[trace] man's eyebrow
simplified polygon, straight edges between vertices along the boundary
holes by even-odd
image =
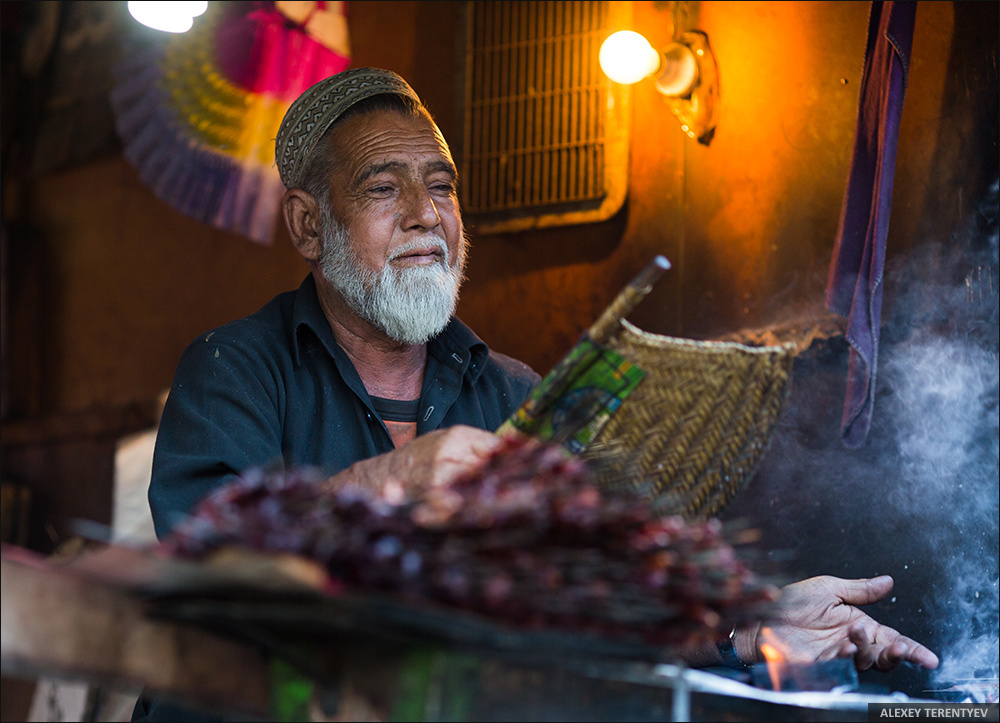
[[[421,170],[424,172],[444,172],[448,174],[452,180],[457,180],[457,170],[452,162],[444,160],[436,160],[423,165]]]
[[[398,172],[407,169],[407,164],[399,161],[388,161],[382,163],[372,164],[363,169],[356,178],[354,182],[355,186],[363,185],[370,177],[385,172]],[[421,168],[422,173],[435,172],[443,172],[449,175],[452,180],[457,180],[457,170],[453,164],[443,159],[427,162]]]
[[[388,161],[383,163],[372,164],[363,169],[356,178],[354,183],[357,186],[361,185],[372,176],[388,171],[399,171],[405,169],[406,165],[399,161]]]

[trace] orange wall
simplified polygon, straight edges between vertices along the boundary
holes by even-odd
[[[620,217],[604,224],[570,230],[538,231],[478,238],[462,312],[494,345],[513,350],[541,370],[547,369],[630,276],[656,253],[665,253],[675,266],[631,319],[653,332],[704,337],[767,324],[780,317],[820,308],[850,158],[870,5],[858,2],[691,2],[692,25],[708,33],[720,67],[721,103],[718,128],[710,147],[688,140],[649,81],[633,88],[634,115],[629,199]],[[926,206],[931,199],[974,196],[976,159],[997,151],[994,125],[992,147],[961,146],[957,139],[970,138],[985,109],[983,99],[996,94],[996,4],[965,6],[959,55],[952,46],[955,12],[951,2],[921,2],[918,6],[909,84],[901,125],[895,200],[889,243],[890,255],[935,234],[945,236],[971,208]],[[657,45],[670,41],[673,3],[635,2],[635,27]],[[970,95],[946,91],[964,80]],[[516,306],[517,314],[495,313]]]
[[[724,333],[815,305],[822,292],[850,154],[867,25],[868,2],[707,2],[686,4],[694,26],[708,33],[721,70],[720,124],[710,147],[687,140],[649,81],[636,87],[629,197],[622,212],[607,222],[583,226],[474,237],[468,278],[459,312],[490,344],[546,372],[617,291],[655,253],[665,253],[676,266],[632,318],[652,331],[694,336]],[[25,190],[21,201],[34,236],[10,245],[10,370],[17,377],[7,408],[12,418],[149,399],[168,384],[182,348],[198,333],[258,308],[276,293],[296,286],[307,271],[282,230],[268,248],[182,218],[156,199],[122,158],[112,157],[46,176]],[[963,208],[940,200],[974,192],[967,148],[958,143],[978,123],[983,89],[996,91],[996,3],[975,3],[957,11],[948,2],[920,2],[902,125],[890,250],[909,248],[920,237],[953,226]],[[446,134],[456,140],[460,125],[456,84],[460,4],[445,2],[354,2],[349,5],[354,63],[388,67],[406,76],[425,99]],[[660,45],[671,38],[674,2],[635,2],[635,28]],[[960,57],[951,40],[959,30],[964,41]],[[953,87],[964,76],[969,95]]]
[[[11,332],[12,362],[26,364],[28,354],[39,356],[39,389],[12,388],[12,397],[38,396],[18,400],[46,412],[111,406],[154,396],[169,384],[182,347],[200,332],[256,310],[275,294],[299,284],[307,269],[289,241],[280,239],[267,248],[185,218],[154,197],[123,158],[113,157],[44,177],[35,185],[31,213],[37,231],[30,252],[30,273],[39,288],[40,302],[32,320],[36,350],[25,344],[23,327]],[[27,325],[25,316],[16,299],[12,301],[12,321]]]

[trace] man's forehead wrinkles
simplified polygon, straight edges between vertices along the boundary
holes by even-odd
[[[399,152],[404,152],[409,149],[419,148],[428,151],[443,151],[447,146],[443,139],[430,128],[397,128],[386,129],[356,128],[354,143],[358,146],[362,153],[382,149]]]

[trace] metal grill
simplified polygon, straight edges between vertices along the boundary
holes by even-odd
[[[613,129],[626,104],[616,102],[617,91],[599,69],[598,56],[600,44],[614,28],[616,12],[612,6],[631,3],[591,2],[520,2],[502,1],[469,3],[462,199],[465,211],[477,221],[479,230],[499,230],[578,222],[611,215],[622,204],[619,199],[609,214],[607,201],[623,195],[624,158],[609,158],[609,145],[621,146],[622,128]]]

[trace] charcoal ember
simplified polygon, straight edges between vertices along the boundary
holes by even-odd
[[[736,624],[765,617],[777,590],[754,574],[728,541],[718,520],[692,524],[678,517],[661,517],[637,494],[601,492],[581,459],[568,457],[561,447],[518,440],[506,442],[481,468],[453,482],[411,497],[404,492],[381,496],[368,489],[345,487],[330,492],[317,472],[309,470],[274,471],[252,470],[206,499],[164,544],[177,555],[199,557],[223,545],[242,545],[258,551],[300,554],[320,562],[339,580],[358,589],[388,592],[407,600],[451,605],[525,627],[562,629],[670,645],[685,645],[716,638]]]

